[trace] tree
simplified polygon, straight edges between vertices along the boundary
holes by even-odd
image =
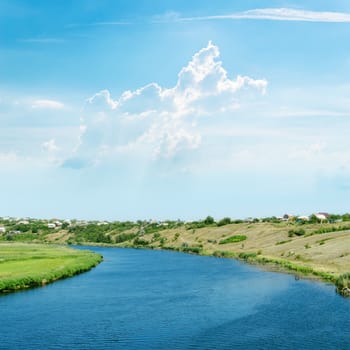
[[[204,222],[206,225],[210,225],[214,223],[215,223],[215,221],[213,217],[209,216],[208,215],[204,221]]]
[[[228,217],[226,217],[222,219],[218,222],[218,226],[223,226],[231,223],[231,219]]]

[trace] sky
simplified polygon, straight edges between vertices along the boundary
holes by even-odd
[[[0,0],[0,216],[102,220],[172,219],[195,220],[211,215],[216,218],[229,217],[234,218],[278,216],[288,213],[303,215],[318,212],[344,213],[350,211],[350,4],[349,0],[269,1],[191,0]]]

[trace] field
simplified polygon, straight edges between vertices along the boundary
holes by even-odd
[[[100,255],[87,251],[74,250],[66,247],[38,244],[12,243],[0,243],[0,292],[8,292],[20,289],[44,285],[59,279],[72,276],[81,272],[86,271],[97,265],[103,259]]]

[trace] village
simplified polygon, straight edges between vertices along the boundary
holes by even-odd
[[[291,222],[303,224],[306,223],[339,223],[345,221],[350,221],[350,214],[336,215],[338,214],[330,214],[326,212],[318,212],[310,215],[303,215],[285,214],[281,216],[275,216],[260,218],[252,217],[248,217],[244,219],[236,219],[226,218],[219,220],[215,220],[210,216],[203,220],[187,221],[175,220],[177,221],[169,220],[160,221],[155,219],[143,220],[139,220],[135,222],[126,221],[133,225],[143,227],[148,225],[164,227],[165,228],[175,223],[178,225],[204,224],[222,226],[222,223],[229,224],[239,223],[278,222]],[[120,223],[120,221],[99,221],[93,220],[93,221],[70,219],[58,220],[60,219],[40,219],[25,217],[26,218],[4,217],[0,217],[0,234],[4,234],[7,233],[13,235],[19,234],[31,230],[33,234],[39,229],[60,230],[75,227],[85,227],[89,225],[105,226],[116,223]]]

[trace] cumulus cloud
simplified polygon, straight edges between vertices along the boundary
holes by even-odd
[[[125,91],[118,99],[113,99],[108,90],[103,90],[97,93],[87,100],[82,114],[81,131],[78,145],[73,155],[65,162],[64,166],[77,167],[97,162],[104,157],[114,154],[142,154],[154,159],[161,158],[170,158],[179,153],[198,148],[202,137],[198,126],[203,118],[214,118],[224,112],[234,113],[239,107],[239,101],[245,94],[253,92],[265,93],[267,85],[266,79],[256,79],[246,76],[238,76],[234,79],[230,79],[222,63],[219,59],[220,53],[219,48],[210,41],[207,46],[195,53],[189,63],[179,71],[176,85],[170,88],[165,88],[156,83],[151,83],[133,91]]]
[[[61,102],[53,100],[41,99],[43,100],[37,100],[33,101],[31,107],[34,109],[62,109],[64,108],[64,104]]]

